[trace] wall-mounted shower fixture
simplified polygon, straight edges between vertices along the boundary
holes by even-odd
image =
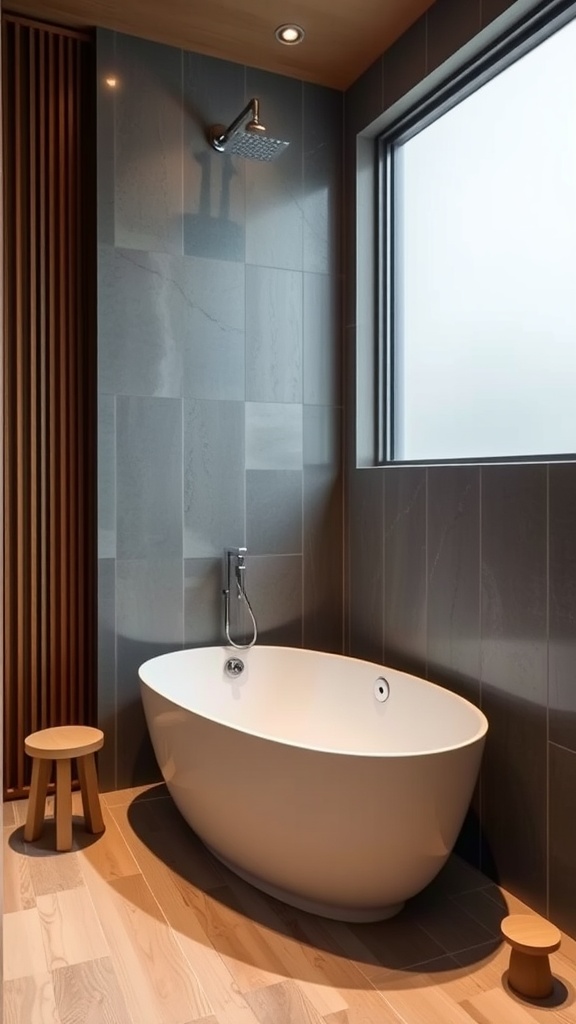
[[[214,125],[209,129],[208,138],[210,143],[218,152],[235,154],[249,158],[264,161],[269,161],[273,160],[288,147],[289,143],[272,137],[266,134],[266,128],[259,120],[259,102],[258,98],[253,98],[235,120],[227,128],[221,124]]]
[[[246,570],[245,557],[248,550],[244,547],[226,549],[224,566],[225,584],[223,591],[224,603],[224,624],[226,639],[229,645],[236,649],[249,649],[255,644],[258,634],[256,620],[249,600],[246,593],[245,584],[245,574]],[[230,601],[231,589],[235,592],[239,601],[245,604],[252,622],[253,636],[247,643],[236,643],[231,639],[230,630]]]

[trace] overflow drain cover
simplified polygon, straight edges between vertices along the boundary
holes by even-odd
[[[374,694],[377,701],[381,702],[385,702],[388,698],[390,694],[390,687],[388,681],[383,677],[379,677],[374,684]]]

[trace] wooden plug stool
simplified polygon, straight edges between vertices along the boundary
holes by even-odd
[[[68,851],[72,847],[71,759],[76,758],[86,827],[93,834],[105,831],[100,805],[94,754],[104,745],[104,733],[97,728],[70,725],[43,729],[25,738],[25,752],[33,758],[32,773],[28,811],[24,832],[24,840],[29,842],[38,839],[42,832],[44,821],[46,796],[52,768],[52,761],[56,761],[56,792],[55,797],[56,851]]]
[[[504,937],[512,947],[511,951],[508,978],[509,986],[519,994],[533,999],[546,998],[553,992],[553,982],[548,955],[557,950],[561,943],[561,932],[555,925],[535,915],[510,915],[501,921],[501,930]]]

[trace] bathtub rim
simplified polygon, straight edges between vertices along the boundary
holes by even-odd
[[[452,699],[465,704],[474,711],[479,723],[477,731],[466,741],[446,746],[424,750],[408,751],[357,751],[307,745],[254,730],[250,730],[244,727],[179,703],[142,677],[142,671],[153,663],[170,658],[174,655],[207,650],[221,651],[224,656],[237,656],[239,652],[225,645],[209,645],[185,648],[149,658],[139,666],[138,672],[140,687],[144,686],[174,706],[197,716],[206,721],[264,741],[279,744],[296,749],[342,757],[372,758],[385,759],[428,757],[464,749],[484,741],[489,727],[489,722],[482,710],[470,701],[444,686],[408,672],[388,666],[342,654],[318,651],[308,648],[300,648],[272,645],[258,644],[258,649],[279,652],[287,651],[291,652],[298,651],[312,654],[316,657],[335,658],[372,667],[380,674],[390,670],[417,680],[446,694]]]

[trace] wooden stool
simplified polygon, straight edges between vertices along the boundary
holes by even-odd
[[[33,758],[32,773],[28,812],[24,832],[24,840],[29,842],[39,838],[43,829],[47,789],[51,774],[52,761],[56,761],[56,790],[55,799],[56,845],[57,852],[71,850],[72,842],[71,760],[76,757],[86,826],[91,833],[99,833],[105,830],[100,806],[94,753],[102,747],[104,742],[103,732],[97,728],[70,725],[45,729],[29,735],[25,740],[25,752]]]
[[[520,995],[535,999],[548,997],[553,991],[553,982],[548,955],[559,948],[561,941],[561,932],[555,925],[535,915],[512,915],[503,919],[501,923],[502,934],[511,946],[511,950],[508,979],[511,988]]]

